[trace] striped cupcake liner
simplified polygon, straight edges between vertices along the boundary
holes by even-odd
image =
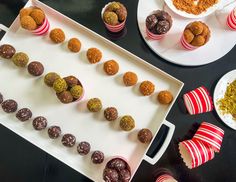
[[[159,176],[156,180],[155,182],[177,182],[171,175],[167,174],[162,174],[164,175]]]
[[[165,34],[155,34],[149,31],[147,27],[146,26],[146,31],[147,37],[153,40],[159,40],[163,38]]]
[[[48,20],[46,16],[43,23],[43,24],[35,30],[31,31],[32,33],[32,34],[40,36],[45,34],[49,31],[50,25],[49,21]]]
[[[198,48],[198,47],[192,45],[188,43],[185,39],[183,35],[182,34],[180,41],[180,42],[184,49],[189,50],[194,50]]]
[[[234,11],[233,9],[229,15],[228,15],[226,23],[228,27],[232,30],[236,30],[236,13],[235,15],[236,9],[234,9]]]

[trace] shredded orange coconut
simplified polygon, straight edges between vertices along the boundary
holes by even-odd
[[[179,10],[180,10],[184,11],[190,14],[198,15],[205,11],[209,8],[218,3],[218,0],[173,0],[173,3],[175,7]]]

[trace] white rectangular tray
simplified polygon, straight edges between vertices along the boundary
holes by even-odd
[[[66,35],[66,40],[73,37],[78,37],[82,43],[82,48],[80,52],[76,54],[71,52],[66,48],[67,42],[60,44],[55,44],[51,42],[48,36],[35,36],[20,27],[18,16],[9,29],[0,24],[0,28],[6,31],[5,36],[1,39],[1,44],[5,43],[12,44],[18,52],[22,51],[28,54],[31,61],[38,61],[42,62],[45,68],[44,74],[40,77],[34,77],[28,74],[27,70],[23,68],[18,68],[9,60],[0,60],[0,80],[1,86],[0,90],[5,98],[11,98],[16,100],[19,105],[19,109],[25,107],[29,107],[33,112],[34,117],[41,115],[47,117],[49,125],[59,125],[62,129],[63,133],[71,133],[75,135],[78,141],[88,141],[91,145],[91,150],[100,150],[104,152],[107,159],[112,156],[122,156],[126,158],[131,166],[133,175],[143,159],[153,164],[162,156],[172,137],[175,126],[165,120],[166,116],[173,104],[183,86],[182,82],[178,80],[127,51],[58,12],[44,4],[35,0],[30,0],[25,6],[37,6],[44,10],[48,18],[51,25],[51,29],[58,27],[63,29]],[[102,181],[102,171],[106,162],[101,165],[95,165],[90,162],[91,153],[84,157],[77,154],[76,147],[69,149],[62,146],[60,139],[52,140],[47,135],[47,130],[39,132],[34,130],[31,121],[24,123],[17,121],[14,114],[6,114],[0,108],[0,123],[71,167],[95,181]],[[56,97],[52,89],[46,86],[43,82],[43,77],[47,73],[52,71],[57,72],[62,76],[76,75],[83,84],[85,89],[85,98],[81,101],[65,105],[60,103]],[[119,129],[119,120],[112,123],[105,121],[102,111],[98,113],[89,113],[86,107],[87,99],[97,97],[101,99],[103,103],[103,107],[114,106],[118,109],[120,117],[128,114],[133,116],[136,122],[136,126],[134,130],[130,132],[124,132]],[[149,128],[156,135],[162,123],[171,128],[163,145],[154,158],[150,158],[145,154],[149,146],[141,144],[137,140],[137,131],[142,128]],[[136,72],[139,78],[139,82],[146,80],[152,81],[156,86],[155,94],[149,97],[141,96],[138,90],[139,84],[133,87],[125,87],[122,82],[122,75],[127,71],[132,71]],[[86,50],[91,47],[97,47],[103,52],[103,58],[100,63],[92,65],[87,61],[86,54]],[[118,60],[120,67],[119,73],[114,76],[107,76],[103,71],[103,63],[110,59]],[[160,105],[156,100],[157,92],[165,89],[170,90],[174,97],[174,101],[168,106]]]

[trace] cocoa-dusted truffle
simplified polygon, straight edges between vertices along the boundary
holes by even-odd
[[[91,159],[94,164],[101,164],[104,160],[104,153],[100,151],[94,151],[91,156]]]
[[[61,128],[58,126],[50,126],[48,129],[48,134],[50,138],[54,139],[58,138],[61,134]]]
[[[87,104],[87,107],[89,111],[93,112],[97,112],[101,110],[102,108],[102,103],[100,99],[98,98],[93,98],[89,100]]]
[[[77,152],[81,155],[87,155],[90,151],[91,146],[90,145],[88,142],[84,141],[82,142],[80,142],[77,147]]]
[[[104,117],[109,121],[113,121],[117,119],[118,117],[118,112],[116,108],[114,107],[109,107],[105,109],[104,112]]]
[[[170,104],[172,102],[173,98],[173,97],[170,91],[165,90],[160,92],[159,93],[157,97],[158,101],[162,104]]]
[[[66,91],[62,91],[62,92],[57,94],[58,99],[63,103],[65,104],[70,103],[73,101],[73,97],[71,93],[69,92],[71,91],[64,90]]]
[[[77,78],[75,76],[71,75],[72,76],[68,76],[63,78],[66,82],[68,86],[68,87],[72,87],[79,84],[79,82]]]
[[[103,178],[105,182],[119,182],[119,175],[117,171],[113,169],[107,168],[105,168],[103,172]]]
[[[127,72],[123,75],[123,81],[126,86],[131,86],[136,84],[138,80],[138,79],[137,75],[133,72],[129,72],[131,71]]]
[[[80,85],[77,85],[73,86],[70,90],[70,92],[74,99],[78,99],[82,97],[81,96],[83,95],[83,89]]]
[[[61,79],[56,79],[53,84],[53,89],[54,89],[56,93],[60,93],[66,90],[67,90],[68,87],[66,81],[65,80],[60,78]]]
[[[133,129],[135,126],[135,122],[133,118],[131,117],[133,116],[127,115],[125,116],[123,116],[120,121],[120,125],[121,129],[125,131],[129,131]]]
[[[127,164],[123,159],[119,158],[115,158],[111,160],[107,163],[107,165],[106,166],[111,169],[116,169],[114,170],[120,171],[126,168],[127,166]]]
[[[102,53],[99,49],[95,48],[89,48],[87,51],[87,57],[90,63],[92,64],[96,63],[100,61],[102,57]]]
[[[115,75],[119,70],[119,64],[114,60],[110,60],[104,63],[104,67],[103,68],[107,75]]]
[[[139,89],[141,93],[145,96],[151,95],[154,91],[155,90],[155,86],[152,82],[148,81],[143,81],[140,85]]]
[[[65,35],[62,29],[58,28],[54,28],[56,29],[51,30],[50,35],[49,35],[51,39],[54,43],[62,43],[65,39]]]
[[[152,133],[149,129],[145,128],[143,129],[141,129],[138,133],[138,138],[140,142],[145,143],[150,143],[153,137]]]
[[[0,56],[3,58],[8,59],[12,58],[16,51],[14,47],[12,45],[6,44],[4,44],[0,46]]]
[[[131,175],[130,170],[126,169],[124,169],[120,171],[119,175],[119,179],[123,182],[129,182],[131,177]]]
[[[68,48],[70,51],[75,52],[75,53],[80,51],[81,47],[81,43],[79,39],[75,38],[71,38],[68,42]]]
[[[60,77],[57,73],[53,72],[49,72],[51,73],[47,73],[44,78],[44,82],[47,86],[52,87],[55,80],[59,79]]]
[[[3,96],[0,92],[0,105],[3,101]]]
[[[15,53],[12,58],[13,63],[17,66],[20,67],[24,67],[28,64],[29,58],[27,54],[22,52],[17,52],[19,53]]]
[[[1,105],[2,105],[2,108],[4,112],[8,113],[12,113],[16,111],[18,107],[18,105],[16,101],[11,99],[9,99],[4,101],[3,101]]]
[[[28,71],[31,75],[35,76],[39,76],[43,74],[44,70],[44,66],[42,65],[43,64],[37,61],[35,61],[31,62],[28,66]]]
[[[75,145],[76,141],[76,139],[74,135],[70,134],[64,134],[61,141],[64,146],[69,147],[73,147]]]
[[[47,126],[47,119],[46,118],[42,116],[40,116],[36,117],[33,121],[33,123],[32,123],[35,130],[42,130],[46,128]]]
[[[29,120],[32,116],[32,113],[30,109],[26,108],[23,108],[19,110],[16,114],[16,118],[21,121],[25,121]]]

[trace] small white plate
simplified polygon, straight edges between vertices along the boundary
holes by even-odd
[[[219,108],[219,104],[217,104],[217,102],[218,100],[223,98],[226,91],[228,85],[233,82],[236,78],[236,70],[232,70],[224,75],[218,82],[215,88],[213,98],[214,103],[216,112],[223,122],[231,128],[235,130],[236,130],[236,122],[233,118],[231,114],[222,114],[222,113]]]
[[[191,19],[198,18],[202,18],[207,16],[211,14],[217,10],[221,2],[221,0],[219,0],[219,2],[211,7],[207,9],[208,10],[198,15],[191,14],[184,11],[179,10],[174,6],[173,1],[174,0],[165,0],[165,2],[172,11],[181,16],[187,18],[193,18]]]

